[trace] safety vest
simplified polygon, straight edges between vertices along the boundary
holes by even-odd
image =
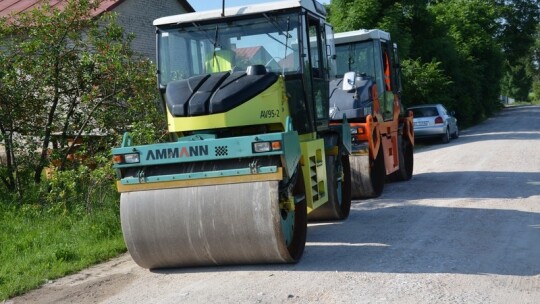
[[[390,62],[389,57],[387,52],[384,52],[384,79],[386,91],[392,91],[391,86],[391,79],[390,74],[391,76],[390,66]]]
[[[206,55],[205,67],[207,73],[223,72],[232,70],[233,65],[232,63],[235,57],[234,51],[228,50],[217,50]]]

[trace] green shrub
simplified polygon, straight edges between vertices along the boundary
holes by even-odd
[[[51,197],[56,195],[63,196],[64,201],[52,202],[46,205],[36,204],[11,205],[7,204],[0,204],[0,279],[0,301],[35,288],[48,281],[83,269],[93,264],[109,259],[126,250],[123,240],[120,225],[118,199],[112,194],[98,198],[94,198],[87,193],[75,194],[69,191],[62,192],[56,189],[50,192]],[[88,197],[87,201],[81,204],[82,209],[75,203],[64,200],[73,197]],[[86,189],[75,182],[75,185],[69,185],[72,189]],[[66,178],[71,175],[67,173],[60,178]],[[85,188],[94,190],[95,186]],[[68,181],[62,181],[64,186]]]
[[[96,170],[91,170],[85,166],[79,166],[70,170],[52,171],[47,179],[25,191],[22,200],[0,187],[0,273],[0,301],[35,288],[48,281],[80,270],[91,265],[113,257],[126,250],[121,233],[119,213],[119,196],[114,185],[114,172],[108,157],[95,156]]]
[[[91,212],[94,208],[102,206],[108,201],[118,199],[118,194],[114,186],[114,173],[111,162],[105,162],[105,164],[94,170],[92,170],[85,166],[79,166],[72,170],[56,171],[52,171],[42,190],[46,190],[44,198],[50,212],[60,213],[64,214],[70,212],[80,213]],[[102,162],[106,160],[101,159]]]

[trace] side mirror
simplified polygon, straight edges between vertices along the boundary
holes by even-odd
[[[348,72],[344,74],[342,85],[342,89],[345,91],[349,91],[354,89],[355,85],[355,72]]]

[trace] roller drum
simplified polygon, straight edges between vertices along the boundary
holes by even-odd
[[[278,206],[278,181],[217,185],[121,193],[121,219],[122,229],[127,247],[135,262],[142,267],[151,268],[234,264],[273,263],[295,262],[288,249],[282,228],[282,213]]]
[[[369,155],[350,155],[351,173],[351,193],[352,199],[363,199],[377,197],[382,193],[384,186],[385,173],[384,160],[380,150],[377,157],[374,161],[371,161]]]

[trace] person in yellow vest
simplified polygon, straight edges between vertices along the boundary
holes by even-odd
[[[211,73],[231,71],[235,65],[235,57],[236,53],[231,49],[231,45],[227,39],[222,39],[219,43],[219,48],[216,47],[214,51],[209,52],[206,56],[205,64],[206,72]]]

